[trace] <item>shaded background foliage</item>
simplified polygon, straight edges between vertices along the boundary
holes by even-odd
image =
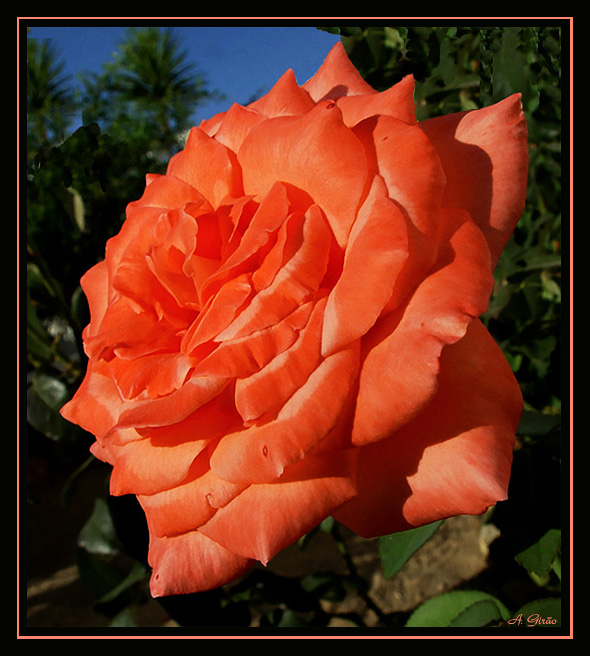
[[[483,107],[520,91],[529,129],[530,173],[526,209],[497,267],[495,290],[484,321],[504,351],[520,383],[526,409],[520,426],[509,500],[498,505],[488,519],[501,534],[493,543],[487,575],[472,585],[426,602],[412,616],[379,614],[381,626],[502,626],[521,609],[507,591],[509,581],[533,583],[528,600],[554,618],[560,616],[561,575],[563,502],[561,476],[566,457],[560,431],[563,369],[561,252],[564,241],[561,222],[562,92],[562,25],[520,27],[512,24],[503,27],[347,26],[318,28],[340,35],[350,57],[366,80],[379,91],[389,87],[408,74],[415,75],[417,119]],[[71,473],[62,493],[66,505],[84,483],[84,473],[96,463],[86,455],[93,438],[61,418],[57,412],[81,382],[86,368],[80,334],[88,319],[88,307],[79,285],[80,276],[104,255],[105,240],[119,231],[128,202],[141,196],[146,173],[162,173],[170,156],[180,148],[196,105],[215,94],[189,65],[173,33],[159,28],[131,29],[116,55],[98,75],[81,74],[81,92],[75,93],[60,74],[59,53],[33,39],[27,43],[27,132],[23,182],[26,189],[26,304],[27,326],[26,373],[27,430],[20,433],[28,463],[41,461]],[[254,571],[237,585],[198,595],[160,600],[179,626],[249,626],[256,608],[263,627],[326,627],[331,617],[320,607],[319,599],[337,599],[351,588],[373,605],[364,582],[349,559],[349,575],[284,579],[269,572]],[[109,618],[112,627],[134,627],[135,609],[147,599],[146,531],[143,516],[133,498],[110,498],[105,494],[96,496],[94,511],[83,528],[76,547],[80,576],[95,596],[95,608]],[[379,540],[383,570],[391,578],[437,530],[439,524]],[[348,557],[336,523],[327,519],[318,530],[331,534],[344,556]],[[72,115],[81,110],[84,126],[68,132]],[[35,491],[27,485],[26,503],[36,504]],[[362,626],[362,618],[350,617],[351,626]]]

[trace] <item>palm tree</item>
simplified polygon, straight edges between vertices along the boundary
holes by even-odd
[[[50,144],[63,140],[65,131],[76,108],[73,94],[68,82],[68,78],[63,74],[64,64],[58,61],[58,54],[49,41],[29,38],[27,42],[27,127],[28,151],[36,150],[43,145]]]
[[[99,76],[84,78],[86,118],[101,121],[108,132],[146,140],[159,150],[168,150],[177,145],[178,138],[190,127],[190,118],[197,104],[216,95],[205,89],[204,82],[190,63],[171,29],[149,28],[130,28],[112,61],[107,63]]]

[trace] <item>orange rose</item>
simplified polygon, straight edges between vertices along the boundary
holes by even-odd
[[[457,514],[478,514],[506,496],[515,430],[523,406],[519,388],[499,348],[477,317],[486,310],[493,283],[492,270],[523,208],[527,173],[527,131],[518,94],[485,109],[415,122],[411,77],[380,94],[365,83],[337,43],[316,75],[300,87],[289,70],[267,95],[246,107],[236,105],[191,130],[185,149],[171,160],[165,176],[148,176],[144,196],[129,205],[122,231],[107,243],[105,259],[85,274],[82,281],[92,316],[83,336],[89,361],[86,378],[62,414],[96,436],[93,454],[112,464],[111,493],[137,495],[148,519],[153,596],[186,593],[217,587],[243,574],[255,561],[265,562],[330,515],[366,538],[389,533]]]

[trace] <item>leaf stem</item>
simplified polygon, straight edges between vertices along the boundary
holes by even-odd
[[[380,622],[386,625],[388,625],[387,616],[379,606],[375,602],[368,593],[366,589],[367,584],[364,578],[360,575],[352,557],[344,540],[337,522],[334,522],[332,529],[332,534],[338,549],[344,560],[348,569],[351,580],[358,584],[358,593],[368,608],[376,614]]]

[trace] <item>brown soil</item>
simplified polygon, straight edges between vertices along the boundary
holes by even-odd
[[[369,595],[384,614],[396,612],[408,612],[427,599],[450,590],[480,574],[487,566],[488,546],[496,536],[494,526],[484,524],[482,517],[461,516],[448,519],[428,542],[410,559],[398,574],[389,580],[385,578],[380,563],[377,540],[366,540],[346,531],[344,538],[358,571],[370,584]],[[346,567],[330,535],[318,533],[303,552],[295,545],[283,551],[268,565],[279,574],[301,576],[327,570],[345,572]],[[377,626],[378,618],[358,595],[350,594],[344,601],[336,603],[322,602],[326,611],[332,613],[359,613],[367,626]],[[330,626],[350,626],[346,622],[335,619]]]
[[[49,470],[44,460],[31,460],[29,464],[29,500],[21,515],[21,528],[26,524],[26,532],[21,530],[21,540],[26,546],[26,562],[21,561],[21,570],[26,581],[26,619],[21,617],[21,622],[28,627],[45,627],[49,629],[107,627],[110,621],[93,610],[93,597],[79,580],[75,559],[76,538],[81,528],[91,513],[94,499],[104,491],[106,473],[99,467],[86,473],[78,494],[64,507],[59,499],[67,475]],[[464,516],[447,520],[429,542],[421,548],[399,573],[390,580],[385,579],[380,566],[377,541],[360,539],[351,533],[345,533],[345,539],[359,572],[371,582],[370,595],[383,612],[408,611],[424,600],[451,589],[481,573],[486,567],[488,545],[494,538],[493,527],[484,524],[481,518]],[[345,571],[345,565],[331,537],[319,531],[303,550],[295,544],[281,553],[267,566],[276,573],[287,576],[298,576],[325,571]],[[376,626],[377,618],[358,596],[351,594],[336,606],[332,603],[322,602],[327,612],[360,613],[368,626]],[[159,603],[151,601],[142,607],[135,619],[140,626],[153,628],[175,626]],[[331,626],[347,626],[346,620],[334,619]]]

